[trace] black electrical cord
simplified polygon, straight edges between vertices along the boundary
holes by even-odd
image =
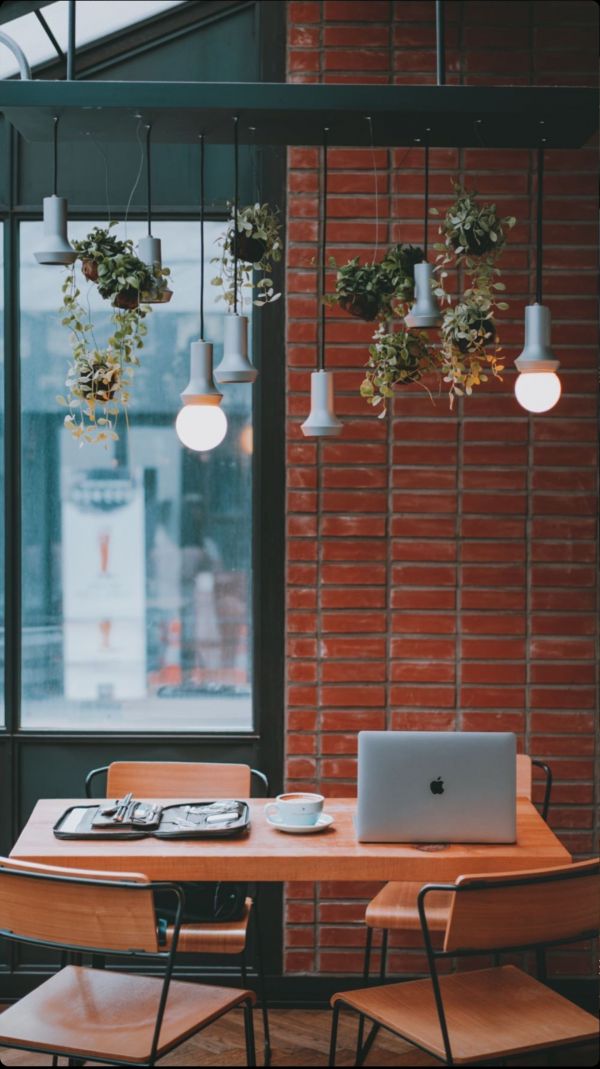
[[[146,169],[147,191],[147,214],[148,236],[151,236],[152,209],[151,208],[152,191],[151,182],[151,154],[150,150],[151,128],[151,124],[146,125]]]
[[[437,83],[438,87],[444,85],[446,81],[445,64],[445,25],[443,5],[443,0],[436,0],[436,63]]]
[[[233,283],[234,295],[233,312],[237,315],[238,301],[238,208],[239,186],[239,167],[238,156],[239,152],[238,139],[238,126],[239,120],[237,116],[233,118],[234,126],[234,209],[233,213],[234,229],[233,247],[234,261],[234,276]]]
[[[428,248],[428,224],[429,202],[429,142],[426,136],[425,143],[425,180],[424,203],[424,259],[427,260]]]
[[[58,133],[59,117],[54,115],[53,124],[54,122],[53,133],[53,195],[58,196]]]
[[[320,293],[321,297],[320,334],[320,341],[318,367],[321,371],[325,369],[326,317],[325,313],[326,281],[326,255],[327,233],[327,205],[328,183],[328,138],[329,128],[325,127],[323,131],[323,156],[322,199],[321,209],[322,219],[322,233],[320,267]]]
[[[205,173],[205,149],[204,134],[200,134],[200,139],[200,338],[204,341],[204,233],[205,211],[205,187],[204,183]]]
[[[542,304],[543,240],[543,189],[544,167],[544,148],[543,145],[538,148],[537,169],[537,225],[536,248],[536,291],[535,300],[537,304]]]

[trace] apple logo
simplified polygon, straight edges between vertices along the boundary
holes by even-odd
[[[444,793],[444,783],[441,777],[437,777],[436,780],[431,781],[430,786],[431,793],[435,795],[440,795]]]

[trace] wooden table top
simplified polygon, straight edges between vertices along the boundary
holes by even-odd
[[[327,799],[325,808],[334,818],[334,825],[322,832],[309,835],[285,834],[269,826],[264,813],[266,800],[251,799],[251,829],[243,838],[165,841],[151,837],[130,841],[109,841],[59,840],[53,836],[52,827],[69,804],[90,804],[88,800],[51,799],[39,801],[12,851],[11,858],[88,869],[140,872],[155,880],[192,881],[222,880],[233,881],[411,881],[451,881],[465,873],[499,872],[567,865],[572,859],[529,800],[517,798],[517,844],[500,845],[456,844],[437,849],[401,844],[366,844],[357,842],[353,821],[356,804],[355,799]]]

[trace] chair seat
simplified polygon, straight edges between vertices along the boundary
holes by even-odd
[[[102,1060],[122,1059],[134,1062],[146,1061],[150,1055],[158,1005],[163,984],[162,979],[116,972],[68,966],[0,1015],[0,1045],[11,1047],[20,1045],[49,1052],[56,1050],[82,1057],[102,1056]],[[231,1008],[250,998],[253,1004],[256,997],[249,991],[189,983],[171,980],[158,1048],[159,1057]]]
[[[243,915],[239,920],[225,922],[185,923],[181,925],[177,948],[178,953],[240,954],[246,945],[248,926],[252,904],[252,899],[248,897],[245,901]],[[166,936],[168,949],[171,944],[173,933],[173,926],[168,926]]]
[[[373,898],[366,908],[365,919],[367,926],[374,928],[408,930],[421,930],[417,905],[417,896],[423,884],[416,882],[390,882]],[[446,930],[452,899],[452,892],[431,892],[426,899],[426,912],[429,926],[432,931]]]
[[[532,1051],[550,1046],[596,1040],[598,1033],[598,1020],[512,965],[497,968],[464,972],[441,977],[440,982],[453,1058],[456,1063],[470,1063]],[[342,1002],[425,1049],[445,1061],[445,1052],[430,978],[351,991],[333,996],[332,1005]]]

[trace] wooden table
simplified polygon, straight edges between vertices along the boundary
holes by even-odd
[[[69,804],[86,804],[90,801],[58,799],[39,801],[11,853],[11,858],[79,868],[143,873],[155,880],[194,881],[216,880],[265,882],[300,881],[451,881],[465,873],[500,872],[567,865],[572,859],[529,800],[517,798],[517,844],[507,845],[456,844],[437,849],[401,844],[364,844],[357,841],[352,819],[356,802],[351,799],[326,799],[326,811],[334,816],[335,824],[324,832],[304,836],[281,833],[268,825],[264,814],[265,800],[249,800],[252,817],[250,833],[239,839],[163,841],[151,837],[130,841],[65,841],[54,838],[52,827]]]

